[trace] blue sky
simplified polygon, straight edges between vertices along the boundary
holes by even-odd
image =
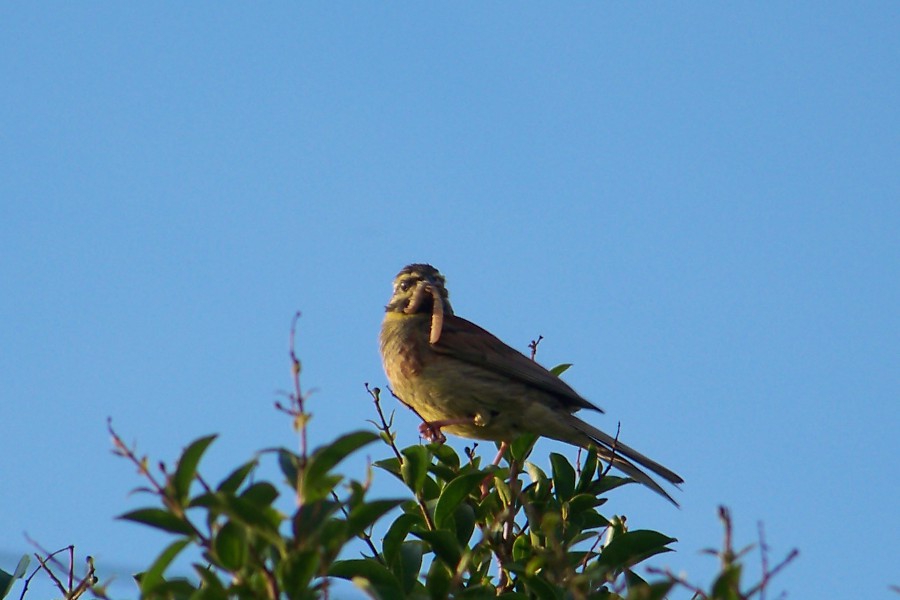
[[[445,272],[455,310],[522,350],[541,333],[540,361],[575,363],[565,379],[608,413],[585,417],[644,451],[686,478],[679,511],[642,488],[621,491],[608,509],[679,538],[678,551],[656,561],[705,584],[716,565],[698,552],[721,541],[715,506],[732,508],[739,542],[755,542],[758,521],[764,521],[773,561],[797,546],[802,555],[774,584],[792,597],[889,597],[888,584],[900,584],[897,504],[900,448],[900,77],[896,2],[652,5],[577,3],[551,9],[530,3],[475,5],[411,4],[5,4],[0,7],[0,282],[0,396],[3,408],[0,566],[8,570],[29,546],[22,532],[52,549],[72,544],[120,578],[119,596],[133,596],[126,574],[149,564],[165,538],[112,518],[145,502],[127,492],[140,483],[129,465],[111,455],[105,420],[154,458],[170,460],[198,435],[219,432],[205,471],[214,480],[260,447],[296,444],[288,423],[271,406],[290,383],[286,343],[292,313],[301,309],[299,345],[305,386],[314,387],[312,435],[316,444],[365,425],[373,413],[362,383],[385,384],[375,341],[393,275],[406,263],[428,261]],[[416,420],[398,410],[401,443],[416,443]],[[46,597],[49,589],[36,582],[30,597]],[[363,476],[363,457],[345,471]],[[396,491],[383,475],[384,494]]]

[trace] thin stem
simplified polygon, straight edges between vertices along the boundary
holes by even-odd
[[[305,464],[307,459],[307,434],[306,427],[307,419],[302,418],[305,414],[305,398],[301,390],[300,381],[301,364],[295,351],[296,327],[301,314],[298,310],[293,317],[290,331],[289,346],[289,356],[291,363],[291,369],[294,386],[294,392],[292,398],[296,406],[297,414],[301,417],[299,421],[300,447],[303,464]]]

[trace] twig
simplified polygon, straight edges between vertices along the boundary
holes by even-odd
[[[380,425],[373,422],[377,428],[385,434],[385,441],[391,448],[397,458],[402,462],[402,456],[395,444],[393,435],[390,428],[393,421],[393,412],[389,423],[385,417],[380,402],[380,395],[381,391],[379,387],[370,388],[368,383],[365,383],[365,389],[373,399],[380,421]]]
[[[27,538],[30,543],[38,548],[47,558],[43,557],[40,553],[34,553],[35,558],[38,560],[40,566],[39,569],[43,569],[54,583],[65,598],[68,593],[62,582],[48,565],[49,562],[60,568],[65,568],[65,566],[55,558],[57,554],[73,549],[71,545],[51,553],[49,553],[38,545],[34,540]],[[69,569],[71,572],[71,564]],[[68,589],[71,590],[71,585]]]
[[[677,576],[668,569],[660,569],[648,565],[647,570],[648,573],[665,576],[669,581],[675,584],[680,585],[685,588],[694,593],[694,598],[707,599],[708,597],[703,590],[693,584],[692,584],[682,577]]]
[[[420,508],[429,530],[435,530],[436,528],[431,516],[428,511],[427,507],[420,490],[416,490],[415,493],[417,502]],[[426,422],[424,418],[410,405],[404,402],[400,397],[396,395],[389,386],[388,389],[392,396],[400,402],[409,408],[421,419]],[[395,454],[402,464],[404,460],[401,453],[394,447]],[[375,407],[378,407],[380,413],[380,406],[377,402]]]
[[[763,521],[759,521],[757,524],[761,559],[762,575],[762,580],[764,581],[768,580],[769,576],[768,551],[769,549],[765,541]],[[760,600],[766,600],[765,586],[760,587]]]
[[[146,456],[139,459],[134,448],[129,448],[115,431],[112,426],[112,418],[108,416],[107,423],[108,431],[112,438],[114,448],[112,452],[118,456],[124,457],[131,461],[138,469],[138,473],[146,478],[151,484],[158,495],[164,495],[164,487],[154,478],[147,465],[148,461]]]
[[[372,552],[375,559],[384,566],[385,562],[372,541],[371,535],[363,531],[357,536],[364,541]],[[344,504],[340,499],[336,492],[332,489],[331,494],[333,498],[339,505],[339,507],[345,518],[349,518],[349,514]]]
[[[294,392],[292,398],[295,403],[298,415],[301,419],[300,424],[300,430],[301,458],[304,465],[307,460],[307,437],[305,411],[305,398],[301,390],[300,381],[301,364],[295,352],[296,326],[301,314],[298,310],[293,317],[290,331],[289,346],[289,355],[291,363],[291,368],[294,387]]]
[[[609,530],[609,525],[608,525],[599,531],[594,542],[586,553],[582,560],[580,564],[582,571],[586,568],[590,558],[600,544],[607,531]]]
[[[749,590],[746,595],[749,598],[754,594],[765,589],[769,584],[772,578],[786,566],[799,556],[799,550],[794,547],[782,561],[766,574],[764,574],[763,579],[756,585]]]
[[[621,428],[621,422],[617,422],[617,426],[616,433],[613,439],[613,443],[610,448],[609,460],[608,460],[605,468],[599,474],[598,481],[602,481],[612,468],[614,459],[616,455],[617,443]]]

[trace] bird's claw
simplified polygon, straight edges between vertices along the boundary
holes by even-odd
[[[423,422],[419,427],[419,431],[421,436],[428,441],[434,443],[442,444],[446,442],[446,437],[442,432],[440,426],[429,422]]]

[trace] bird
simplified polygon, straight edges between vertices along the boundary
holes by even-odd
[[[383,366],[394,395],[421,417],[420,432],[427,441],[445,442],[443,431],[466,438],[501,442],[501,450],[520,434],[530,433],[586,448],[595,447],[599,457],[635,481],[648,487],[678,506],[670,494],[641,467],[676,486],[684,481],[679,475],[576,416],[577,411],[585,409],[604,413],[602,409],[584,398],[560,378],[529,357],[511,347],[480,326],[454,314],[444,276],[431,264],[413,263],[403,268],[394,278],[392,295],[386,307],[379,338]]]

